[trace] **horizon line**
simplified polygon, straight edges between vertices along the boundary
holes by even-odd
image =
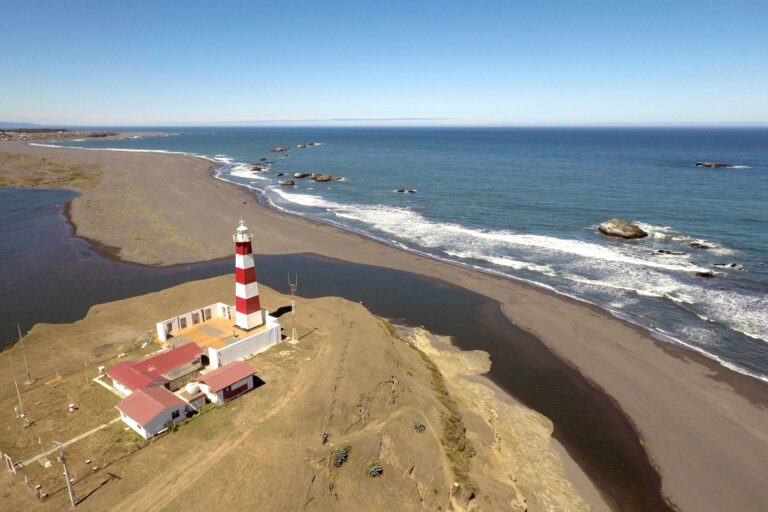
[[[85,129],[106,128],[249,128],[292,127],[296,128],[315,127],[392,127],[451,128],[518,128],[617,127],[698,127],[702,128],[719,127],[768,127],[768,121],[758,121],[742,122],[738,121],[700,122],[661,121],[647,122],[569,122],[537,123],[471,122],[451,124],[355,124],[360,123],[446,121],[451,118],[332,118],[328,119],[318,119],[246,121],[198,123],[194,122],[142,123],[103,123],[99,124],[77,123],[41,123],[0,121],[0,131],[17,128],[64,129],[81,128]],[[337,123],[353,123],[352,125],[336,124]]]

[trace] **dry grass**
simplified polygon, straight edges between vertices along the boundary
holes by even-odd
[[[87,165],[66,161],[41,157],[8,153],[0,153],[0,186],[7,187],[22,187],[71,188],[79,190],[91,189],[99,183],[103,172],[98,165]]]

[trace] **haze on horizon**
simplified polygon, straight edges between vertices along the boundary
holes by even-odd
[[[338,2],[327,6],[305,1],[274,4],[190,2],[183,4],[144,2],[6,3],[0,22],[4,40],[0,60],[0,121],[57,125],[353,124],[512,125],[593,124],[707,124],[768,122],[768,1],[700,2],[685,0],[678,2],[544,2],[529,6],[506,2],[420,2],[410,6],[394,3]]]

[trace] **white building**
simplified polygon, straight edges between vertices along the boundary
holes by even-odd
[[[224,365],[219,368],[200,376],[199,383],[200,389],[213,404],[220,405],[230,400],[247,392],[256,387],[257,381],[254,368],[248,363],[241,361],[235,361]]]
[[[165,428],[166,423],[170,421],[179,422],[187,417],[188,404],[166,388],[159,386],[136,390],[120,402],[116,407],[120,413],[122,421],[145,439],[149,439]]]

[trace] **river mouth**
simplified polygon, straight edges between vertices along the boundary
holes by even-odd
[[[310,254],[255,257],[260,282],[281,292],[289,293],[287,275],[299,274],[301,297],[338,296],[361,303],[375,314],[410,326],[422,326],[434,333],[451,337],[460,348],[490,352],[493,363],[489,378],[520,401],[551,419],[555,427],[554,436],[579,464],[616,509],[630,511],[673,510],[662,497],[660,476],[651,464],[634,427],[611,398],[551,352],[541,341],[513,325],[503,314],[497,302],[454,285],[408,272],[338,261]],[[75,236],[63,213],[64,205],[77,194],[66,190],[0,189],[0,204],[4,210],[3,242],[4,268],[0,274],[0,288],[9,293],[3,293],[0,338],[4,347],[15,341],[17,322],[25,332],[37,322],[60,323],[81,319],[93,305],[153,292],[192,280],[203,279],[232,273],[233,263],[230,258],[168,267],[147,267],[106,259],[84,240]]]

